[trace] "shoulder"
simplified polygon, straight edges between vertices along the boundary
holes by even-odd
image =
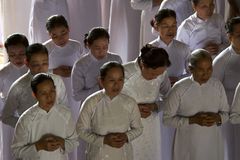
[[[7,74],[9,74],[10,69],[11,67],[10,66],[10,62],[7,63],[2,65],[0,71],[0,75],[3,76]]]
[[[81,109],[82,110],[89,110],[93,111],[99,101],[101,101],[104,96],[103,90],[100,90],[96,92],[87,97],[82,104]]]
[[[59,115],[65,119],[65,120],[69,120],[71,118],[72,114],[69,108],[66,106],[62,104],[57,104],[54,106]]]
[[[121,62],[121,57],[115,53],[110,52],[106,53],[108,54],[108,58],[112,59],[110,60],[115,60],[119,62],[119,59]]]
[[[87,65],[91,62],[93,61],[91,57],[90,53],[83,55],[80,59],[75,62],[75,66],[83,66]]]
[[[70,38],[68,43],[72,46],[78,48],[80,47],[81,49],[83,47],[81,43],[79,41],[71,39]]]
[[[178,91],[183,91],[190,87],[193,83],[192,79],[190,77],[186,77],[176,82],[173,86],[171,90]]]
[[[136,63],[138,62],[134,61],[130,61],[132,62],[129,62],[123,65],[126,78],[133,74],[137,72]]]
[[[213,66],[217,64],[218,63],[222,63],[228,60],[229,57],[231,57],[231,52],[229,47],[224,50],[218,55],[217,55],[213,61]]]
[[[30,125],[30,123],[34,121],[35,118],[39,111],[38,109],[38,105],[36,104],[32,106],[22,113],[21,116],[20,116],[18,121],[20,121],[17,123],[20,123],[24,125],[24,126],[29,125]]]
[[[156,39],[148,43],[154,46],[158,47],[159,45],[158,39]]]

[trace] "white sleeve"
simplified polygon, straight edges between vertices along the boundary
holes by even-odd
[[[79,137],[88,143],[93,144],[97,146],[102,147],[103,146],[104,136],[98,135],[94,133],[91,127],[92,126],[91,122],[92,123],[91,119],[94,112],[95,106],[89,102],[88,98],[87,100],[84,101],[82,106],[81,109],[79,117],[77,122],[76,129]]]
[[[230,112],[230,122],[234,124],[239,124],[240,122],[240,82],[236,88],[233,100],[232,105]]]
[[[38,153],[37,151],[34,143],[29,143],[28,139],[29,135],[28,129],[27,128],[21,120],[20,118],[20,120],[16,125],[15,131],[14,133],[13,142],[11,146],[12,150],[13,150],[13,154],[15,158],[28,159],[37,159],[39,158]]]

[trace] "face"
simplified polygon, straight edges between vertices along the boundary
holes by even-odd
[[[106,38],[100,38],[98,39],[93,41],[93,43],[88,45],[89,48],[92,54],[95,58],[99,60],[104,58],[106,55],[108,50],[109,40]]]
[[[164,73],[164,71],[168,68],[166,67],[159,67],[155,69],[149,68],[145,66],[145,65],[141,63],[140,66],[141,64],[141,72],[143,77],[147,80],[151,80],[155,79],[160,75]]]
[[[12,45],[14,46],[9,46],[7,50],[8,55],[9,59],[10,62],[16,66],[19,67],[23,66],[25,61],[26,56],[25,55],[25,51],[26,49],[24,45]]]
[[[173,17],[166,17],[168,18],[164,18],[157,26],[157,30],[159,33],[159,37],[160,35],[161,40],[167,44],[168,44],[173,40],[176,35],[177,29],[177,23],[175,18]]]
[[[238,24],[234,26],[234,32],[229,34],[229,39],[234,48],[238,51],[240,51],[240,24]]]
[[[33,55],[30,60],[31,61],[27,62],[27,66],[28,66],[32,75],[34,75],[38,73],[46,73],[48,70],[48,55],[44,53],[40,53]]]
[[[124,81],[124,76],[122,70],[119,68],[115,67],[115,68],[110,69],[107,73],[106,77],[103,79],[101,79],[101,84],[104,89],[105,89],[106,93],[111,99],[118,95],[121,91],[123,87]]]
[[[69,39],[69,29],[63,26],[59,26],[54,28],[49,32],[49,35],[53,41],[56,45],[62,47],[66,45]]]
[[[204,20],[205,20],[212,16],[212,15],[214,11],[214,4],[213,0],[200,0],[198,4],[195,6],[194,4],[193,7],[196,12],[198,17]]]
[[[39,106],[43,109],[48,112],[51,109],[55,102],[56,96],[56,92],[54,84],[50,80],[46,80],[41,83],[37,85],[37,93],[35,95],[36,98],[39,103]]]
[[[212,63],[211,61],[207,59],[202,59],[204,60],[199,61],[196,66],[196,67],[191,68],[190,70],[195,81],[199,83],[200,85],[207,82],[211,76],[213,68],[212,70]]]

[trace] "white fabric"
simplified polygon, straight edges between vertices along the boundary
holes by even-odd
[[[156,47],[163,48],[167,51],[169,57],[170,63],[171,61],[171,66],[167,68],[168,75],[171,77],[178,77],[179,79],[186,75],[188,67],[188,59],[190,55],[190,48],[185,44],[181,42],[174,39],[173,40],[169,45],[166,45],[158,36],[158,38],[148,44],[151,44]]]
[[[240,81],[240,75],[238,69],[240,66],[240,55],[235,52],[232,47],[233,46],[229,46],[216,57],[213,62],[213,76],[217,78],[222,82],[227,94],[228,102],[231,106],[234,95],[235,90],[237,86]],[[225,152],[227,152],[229,160],[238,160],[240,156],[240,154],[238,150],[240,146],[240,141],[239,137],[240,131],[240,126],[238,125],[233,125],[229,123],[228,123],[223,126],[223,131],[226,142],[227,143]]]
[[[140,49],[149,42],[155,39],[156,37],[152,32],[152,27],[150,24],[150,22],[154,17],[158,10],[159,6],[152,6],[152,0],[131,0],[131,7],[134,9],[138,10],[142,10],[141,17],[140,37],[140,40],[139,45]]]
[[[171,126],[176,127],[176,131],[174,143],[173,160],[224,160],[223,143],[223,138],[221,132],[221,128],[216,125],[209,127],[202,126],[195,124],[189,125],[189,117],[194,115],[200,112],[212,112],[220,114],[222,123],[226,122],[228,119],[228,115],[229,107],[227,102],[227,98],[225,93],[224,88],[220,81],[216,79],[210,79],[205,83],[201,85],[195,81],[194,81],[192,77],[188,77],[181,80],[174,85],[167,99],[163,117],[164,123]]]
[[[97,60],[89,51],[89,53],[85,55],[75,63],[73,68],[72,75],[72,84],[73,98],[77,101],[82,101],[82,102],[91,94],[99,90],[99,85],[98,78],[100,73],[99,71],[101,66],[105,63],[111,61],[116,61],[120,63],[122,63],[122,62],[121,58],[117,55],[112,53],[107,53],[105,57],[103,59],[99,60]]]
[[[69,21],[69,17],[68,6],[66,0],[32,0],[31,12],[30,16],[29,29],[29,39],[30,43],[42,43],[48,40],[49,38],[49,36],[46,27],[46,22],[49,17],[57,14],[62,15],[67,19],[65,20]]]
[[[133,61],[135,62],[130,62],[124,66],[125,72],[125,82],[124,87],[122,92],[132,97],[136,100],[138,104],[143,103],[154,103],[160,101],[160,94],[163,100],[170,89],[170,82],[167,75],[167,72],[164,72],[163,74],[152,80],[145,80],[142,76],[140,68],[137,61]],[[134,155],[134,160],[162,160],[162,150],[165,151],[161,147],[161,137],[160,122],[159,113],[153,112],[148,118],[144,119],[142,117],[143,128],[144,126],[143,133],[140,137],[133,141]],[[164,106],[160,105],[160,109]]]
[[[32,90],[30,84],[30,83],[33,76],[28,70],[28,72],[18,79],[13,83],[10,89],[4,106],[2,118],[3,122],[13,127],[15,127],[16,124],[19,117],[23,112],[36,103],[36,99],[34,98],[32,94]],[[67,103],[67,97],[66,90],[64,84],[62,80],[59,76],[52,74],[50,74],[53,80],[56,87],[57,96],[56,101],[57,104],[62,104],[66,105]]]
[[[195,13],[181,23],[178,29],[176,39],[187,44],[190,48],[192,52],[194,50],[196,49],[205,47],[205,45],[209,42],[213,42],[220,45],[220,51],[219,53],[228,46],[228,41],[225,29],[225,23],[223,19],[220,15],[216,14],[213,14],[208,20],[204,21],[197,17],[196,13]]]
[[[142,132],[142,126],[141,122],[140,115],[136,101],[128,96],[121,93],[112,99],[107,96],[104,89],[93,94],[84,101],[77,124],[77,130],[79,137],[85,140],[88,144],[86,155],[88,160],[132,160],[132,148],[131,141],[138,137]],[[106,135],[110,133],[126,133],[129,142],[125,144],[120,148],[114,148],[108,145],[104,144],[103,145],[104,135]]]
[[[133,60],[137,57],[138,57],[139,49],[139,43],[140,21],[140,11],[133,10],[130,5],[130,1],[128,0],[112,0],[111,3],[110,17],[109,26],[109,32],[111,36],[110,38],[109,51],[111,52],[118,53],[121,57],[124,63]]]
[[[23,66],[19,68],[12,64],[13,63],[7,62],[9,63],[4,64],[0,71],[0,98],[1,96],[0,102],[0,118],[1,120],[1,115],[2,111],[8,91],[13,82],[25,73],[26,73],[28,69],[24,64]],[[1,141],[2,148],[0,147],[1,152],[3,152],[0,155],[0,160],[13,160],[12,151],[10,147],[12,140],[14,129],[11,127],[5,124],[4,124],[0,121],[1,125],[0,126],[0,133],[2,137],[2,143]]]
[[[90,29],[94,28],[92,27],[97,27],[102,25],[101,8],[101,0],[67,0],[69,8],[70,20],[70,34],[71,38],[79,41],[82,43],[84,39],[84,34],[88,33]],[[108,1],[110,0],[106,0]]]
[[[69,66],[71,66],[72,67],[76,61],[78,61],[83,54],[83,48],[81,44],[77,41],[73,40],[70,39],[67,44],[63,47],[58,46],[51,40],[48,41],[44,43],[44,44],[48,50],[49,54],[49,69],[51,70],[56,68],[62,65]],[[66,88],[67,95],[68,101],[68,105],[71,109],[74,119],[77,120],[79,109],[80,104],[76,102],[73,98],[71,81],[71,77],[61,77],[63,81]]]
[[[189,0],[163,0],[163,1],[160,6],[159,10],[164,9],[171,9],[175,11],[176,12],[177,20],[177,24],[178,26],[187,18],[194,13],[192,7],[191,1]]]
[[[71,152],[75,148],[77,147],[78,143],[77,138],[77,134],[75,128],[75,124],[71,115],[71,111],[66,107],[62,105],[55,105],[51,108],[49,112],[47,112],[39,107],[38,103],[30,108],[20,116],[18,123],[16,125],[13,141],[12,147],[14,155],[18,158],[22,158],[24,160],[67,160],[67,153]],[[60,148],[54,151],[50,152],[43,150],[37,151],[34,143],[38,141],[42,136],[47,134],[52,134],[60,137],[65,140],[65,152]]]

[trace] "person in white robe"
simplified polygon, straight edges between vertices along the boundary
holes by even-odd
[[[73,120],[70,109],[64,105],[55,103],[56,99],[56,88],[53,80],[49,74],[43,73],[35,75],[31,81],[31,88],[36,99],[37,99],[37,103],[24,112],[20,117],[16,125],[14,135],[12,146],[13,152],[15,158],[20,158],[24,160],[68,160],[67,152],[68,153],[78,146],[77,135],[74,120]]]
[[[89,50],[89,52],[78,60],[75,63],[73,67],[71,76],[72,86],[72,93],[74,100],[79,102],[81,103],[91,94],[99,90],[100,89],[98,80],[99,72],[100,67],[105,63],[109,61],[117,61],[121,63],[122,61],[120,57],[118,55],[108,52],[109,38],[110,38],[109,34],[106,29],[105,29],[101,27],[95,27],[90,30],[88,35],[86,37],[85,41],[85,45]],[[82,158],[84,160],[85,158],[86,143],[85,142],[80,140],[80,144],[78,148],[78,157]],[[77,113],[79,117],[79,111]]]
[[[174,39],[175,35],[176,36],[177,29],[176,12],[170,9],[161,9],[155,16],[154,27],[158,33],[159,34],[158,38],[153,41],[148,44],[150,44],[156,47],[163,48],[166,50],[169,56],[170,61],[172,65],[171,66],[167,68],[168,74],[170,78],[172,84],[173,84],[180,79],[187,75],[188,65],[188,58],[190,55],[190,49],[186,44]]]
[[[48,40],[49,38],[49,36],[45,28],[46,22],[48,18],[49,17],[53,15],[60,14],[64,16],[68,21],[69,19],[69,14],[68,5],[66,0],[32,0],[32,4],[30,16],[29,25],[29,40],[31,44],[34,43],[42,43]]]
[[[141,12],[133,9],[131,7],[130,0],[111,0],[110,20],[109,21],[109,32],[111,36],[109,47],[109,51],[114,53],[118,53],[121,57],[124,63],[128,62],[137,58],[138,56],[139,50],[140,28]]]
[[[141,48],[149,42],[155,39],[156,37],[152,32],[152,28],[150,24],[150,23],[154,16],[156,14],[159,7],[162,2],[162,0],[131,0],[131,7],[136,10],[142,10],[141,15],[141,21],[140,32],[140,36],[139,47]]]
[[[143,128],[141,123],[140,114],[136,101],[132,98],[128,96],[121,93],[124,83],[124,68],[120,63],[116,62],[106,62],[100,69],[100,83],[103,89],[94,93],[87,98],[83,103],[77,124],[77,133],[79,134],[79,138],[81,138],[88,143],[88,147],[86,154],[87,160],[106,160],[110,159],[115,160],[133,160],[133,149],[131,143],[136,138],[142,133]]]
[[[213,58],[217,55],[229,45],[228,42],[227,35],[224,27],[225,25],[224,19],[218,14],[214,13],[214,0],[194,0],[192,2],[195,13],[182,22],[178,29],[176,39],[187,44],[190,47],[191,51],[201,48],[206,49],[213,57]]]
[[[13,34],[9,36],[8,37],[4,44],[4,46],[7,52],[8,56],[9,62],[3,65],[0,71],[0,120],[2,119],[2,110],[8,93],[9,89],[13,82],[27,72],[28,68],[25,64],[25,51],[29,44],[27,39],[24,35],[20,34]],[[2,137],[2,143],[1,141],[2,146],[0,149],[2,152],[0,155],[0,159],[3,160],[8,160],[13,159],[12,152],[10,148],[10,147],[12,140],[14,129],[8,125],[4,124],[0,121],[1,125],[0,128],[0,133]]]
[[[134,155],[134,160],[163,160],[162,152],[164,150],[161,146],[162,142],[161,137],[161,133],[160,118],[159,113],[163,108],[163,103],[171,87],[170,81],[166,70],[170,63],[167,52],[164,49],[151,46],[152,45],[147,45],[141,49],[141,53],[140,57],[135,60],[124,65],[125,73],[125,82],[123,90],[123,93],[132,97],[137,101],[138,105],[141,115],[141,119],[144,127],[142,135],[133,141]]]
[[[48,49],[49,63],[49,70],[52,70],[53,74],[59,75],[62,78],[66,88],[68,99],[68,105],[71,108],[74,119],[77,120],[79,109],[80,104],[76,102],[73,98],[72,90],[71,85],[71,74],[72,68],[75,62],[80,59],[80,57],[84,54],[83,49],[83,47],[80,42],[70,39],[69,38],[70,29],[69,28],[68,23],[65,18],[61,15],[56,15],[49,17],[47,23],[46,22],[46,27],[51,39],[50,39],[44,43],[44,46]]]
[[[21,114],[37,102],[32,95],[30,84],[32,78],[35,74],[43,72],[45,73],[48,72],[48,53],[46,47],[41,44],[37,43],[29,46],[26,51],[26,57],[27,65],[29,69],[28,72],[19,78],[11,85],[3,110],[2,119],[3,123],[4,123],[13,127],[14,128]],[[58,104],[62,104],[67,105],[67,96],[65,87],[61,77],[58,76],[53,74],[50,74],[53,79],[56,86],[57,97],[56,102]]]
[[[173,160],[211,160],[224,160],[224,146],[221,128],[220,125],[226,122],[229,118],[228,114],[229,108],[225,91],[221,82],[217,79],[211,78],[212,70],[212,57],[206,50],[200,49],[196,49],[191,55],[189,62],[189,69],[191,73],[191,76],[185,78],[175,83],[175,84],[171,90],[166,101],[163,113],[163,123],[176,128],[176,130],[173,147]]]
[[[177,26],[178,26],[186,19],[191,15],[193,14],[193,10],[191,0],[163,0],[158,11],[160,11],[162,9],[170,9],[175,11],[176,12]]]
[[[213,77],[217,78],[222,82],[224,87],[226,91],[227,96],[229,105],[231,106],[234,95],[235,90],[240,80],[240,76],[238,70],[240,66],[240,43],[239,39],[240,27],[240,17],[230,19],[226,24],[226,27],[228,35],[229,40],[231,43],[231,45],[223,51],[214,59],[213,64]],[[238,151],[239,146],[240,142],[239,136],[240,130],[239,126],[235,125],[230,125],[232,124],[228,123],[223,126],[223,131],[227,145],[226,146],[226,150],[229,160],[235,160],[239,159],[240,155]]]
[[[108,48],[110,36],[106,29],[105,29],[101,27],[96,27],[92,29],[89,32],[88,36],[86,38],[86,44],[89,49],[89,52],[85,55],[83,56],[74,64],[72,74],[72,84],[73,98],[77,101],[82,101],[82,102],[91,94],[99,90],[99,84],[98,80],[99,72],[100,67],[105,63],[109,61],[117,61],[120,63],[122,63],[121,57],[117,55],[110,52],[108,52]]]

